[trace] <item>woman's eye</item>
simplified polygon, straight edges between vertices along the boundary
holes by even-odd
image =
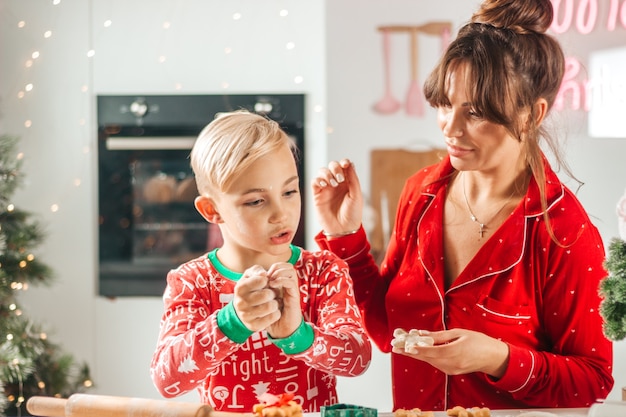
[[[284,193],[284,195],[288,197],[294,195],[298,194],[300,192],[296,189],[292,190],[290,190]]]
[[[472,109],[468,111],[468,115],[472,118],[476,119],[480,119],[482,117],[478,111]]]

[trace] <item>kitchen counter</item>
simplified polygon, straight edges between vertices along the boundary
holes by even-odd
[[[563,417],[587,417],[589,409],[587,408],[565,408],[561,409],[531,409],[495,410],[491,410],[491,417],[552,417],[556,416]],[[447,412],[434,412],[435,417],[448,417]],[[393,417],[393,413],[382,413],[378,412],[378,417]]]

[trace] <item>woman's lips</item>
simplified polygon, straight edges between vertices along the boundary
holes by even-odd
[[[450,156],[461,158],[473,152],[471,149],[467,149],[452,145],[448,144],[447,145],[447,150]]]

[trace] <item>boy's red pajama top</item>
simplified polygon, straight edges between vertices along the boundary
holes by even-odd
[[[168,274],[167,285],[163,298],[165,308],[156,350],[151,363],[151,374],[154,384],[162,395],[169,398],[197,389],[203,402],[223,411],[250,412],[259,401],[256,396],[266,392],[277,395],[286,392],[294,392],[296,401],[308,412],[319,411],[321,406],[338,402],[336,390],[336,376],[357,376],[366,371],[371,359],[371,345],[362,326],[362,319],[354,299],[352,283],[346,263],[328,251],[310,252],[294,246],[292,260],[298,275],[302,309],[304,321],[295,334],[286,339],[271,340],[266,332],[249,332],[238,319],[231,302],[236,281],[241,275],[225,269],[212,253],[187,262]]]
[[[371,255],[363,228],[356,234],[329,240],[320,233],[316,239],[321,248],[332,250],[348,262],[354,282],[356,299],[361,309],[369,335],[383,352],[390,352],[394,328],[436,330],[463,328],[479,331],[509,344],[510,359],[504,376],[499,381],[482,373],[448,376],[425,362],[391,353],[394,408],[441,410],[458,405],[466,407],[485,406],[494,409],[546,407],[585,407],[608,395],[613,385],[612,370],[612,343],[603,336],[598,291],[600,280],[605,277],[603,242],[578,201],[546,163],[548,209],[554,233],[563,247],[556,244],[547,231],[537,185],[533,178],[526,196],[506,221],[489,239],[448,290],[444,288],[443,236],[442,232],[444,199],[450,175],[454,171],[447,157],[440,164],[429,167],[413,175],[406,183],[399,201],[395,227],[380,271]]]

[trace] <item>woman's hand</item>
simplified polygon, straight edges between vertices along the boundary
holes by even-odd
[[[300,295],[298,285],[298,279],[296,271],[293,265],[285,262],[286,263],[277,263],[271,266],[267,273],[269,278],[268,287],[275,292],[281,314],[279,319],[267,327],[267,331],[270,336],[275,339],[286,338],[295,332],[302,322],[302,314],[300,302]]]
[[[508,345],[501,341],[490,337],[482,333],[463,329],[453,329],[437,332],[428,332],[422,331],[422,335],[434,338],[434,346],[419,346],[411,347],[406,352],[404,348],[392,348],[393,353],[402,354],[426,362],[448,375],[458,375],[476,372],[483,372],[495,378],[501,378],[504,374],[508,365],[509,353]]]
[[[347,159],[339,161],[331,161],[326,168],[321,168],[312,182],[313,197],[319,220],[324,232],[329,235],[337,235],[358,229],[361,225],[363,209],[363,198],[359,180],[353,164]]]

